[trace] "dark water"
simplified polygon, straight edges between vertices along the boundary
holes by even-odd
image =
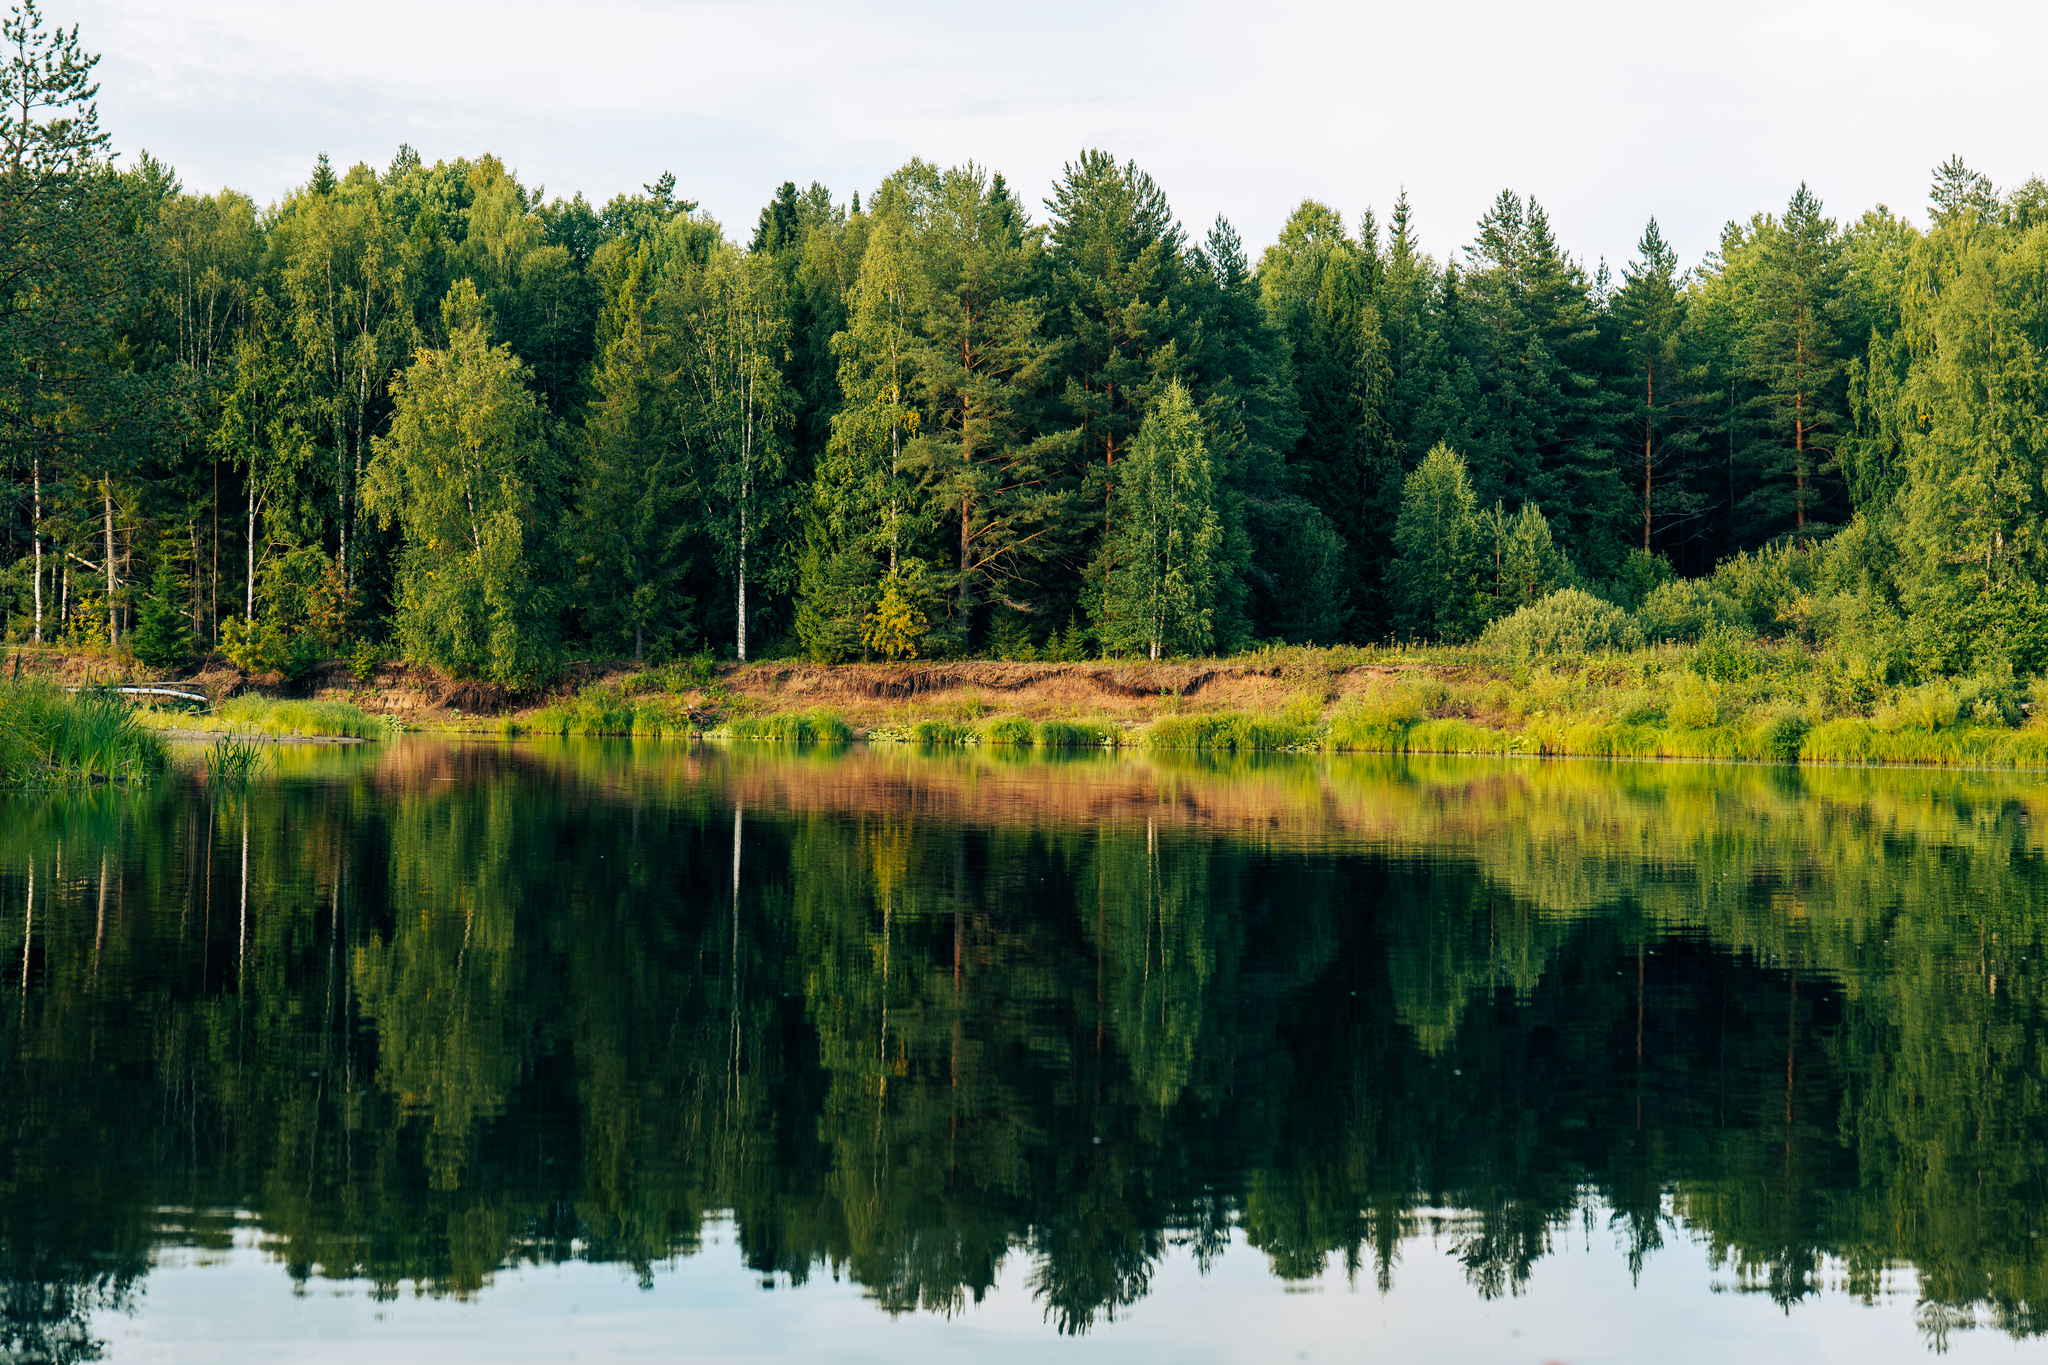
[[[2047,784],[2031,775],[1387,759],[1081,758],[416,740],[294,753],[239,800],[180,776],[142,794],[7,801],[0,821],[0,1361],[1126,1358],[1172,1360],[1866,1360],[2035,1355],[2048,1321],[2048,1071],[2040,970],[2048,921]]]

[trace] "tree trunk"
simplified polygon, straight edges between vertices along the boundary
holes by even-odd
[[[257,509],[252,460],[251,477],[248,488],[246,547],[245,610],[245,622],[254,623],[253,599],[256,556],[256,529]]]
[[[109,649],[118,645],[119,625],[116,601],[117,583],[115,562],[114,525],[110,478],[102,478],[105,569],[108,600]]]
[[[41,509],[40,450],[32,458],[33,500],[34,588],[34,620],[33,641],[38,644],[42,643],[44,610],[43,597],[43,539],[41,535]]]
[[[1653,418],[1654,402],[1654,367],[1646,367],[1646,399],[1643,486],[1643,548],[1646,554],[1651,551],[1652,519]]]

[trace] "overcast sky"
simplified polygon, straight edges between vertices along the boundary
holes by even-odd
[[[315,154],[383,167],[403,140],[429,160],[492,151],[551,195],[581,191],[597,203],[672,169],[679,186],[742,236],[777,183],[823,181],[842,200],[916,154],[945,165],[972,158],[1006,174],[1035,211],[1063,162],[1099,146],[1150,170],[1197,237],[1218,212],[1233,220],[1255,256],[1303,197],[1384,215],[1405,184],[1428,250],[1440,257],[1470,241],[1474,220],[1503,186],[1541,199],[1565,247],[1586,262],[1627,260],[1645,220],[1655,214],[1688,265],[1715,244],[1723,221],[1778,206],[1805,179],[1840,219],[1879,202],[1922,217],[1930,167],[1956,152],[2003,187],[2048,170],[2042,99],[2048,5],[1991,0],[1666,3],[1333,4],[1297,0],[1173,5],[1074,0],[991,6],[870,0],[865,3],[705,3],[700,0],[352,0],[347,5],[241,0],[42,0],[50,21],[81,24],[85,46],[103,53],[101,120],[127,155],[144,148],[172,164],[192,191],[234,186],[266,204],[305,179]]]

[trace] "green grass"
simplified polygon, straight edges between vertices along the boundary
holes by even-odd
[[[96,781],[130,781],[147,779],[161,772],[167,763],[167,749],[162,737],[141,723],[134,708],[120,694],[90,691],[71,693],[43,682],[0,683],[0,783],[11,786],[83,785]]]
[[[574,698],[542,709],[510,729],[565,736],[688,736],[693,728],[688,707],[679,697],[663,692],[635,694],[628,685],[593,684]]]
[[[1267,751],[1315,750],[1323,747],[1322,727],[1289,717],[1237,712],[1202,715],[1171,715],[1158,718],[1142,730],[1140,743],[1149,748]]]
[[[1114,747],[1120,742],[1121,732],[1114,725],[1104,722],[1046,720],[1037,725],[1035,737],[1037,746],[1041,748],[1075,748]]]
[[[1034,743],[1034,727],[1027,718],[1010,716],[988,722],[982,729],[983,742],[994,745],[1005,745],[1028,747]]]
[[[327,700],[279,700],[249,693],[221,704],[212,715],[210,728],[224,727],[233,732],[273,735],[328,736],[367,739],[384,738],[393,728],[388,718],[373,715],[350,703]],[[163,712],[160,724],[177,725],[184,719],[176,713]]]
[[[730,739],[784,742],[846,742],[853,737],[852,727],[836,712],[820,709],[806,712],[786,712],[734,719],[717,732]]]

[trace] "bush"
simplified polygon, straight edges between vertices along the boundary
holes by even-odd
[[[1763,751],[1771,757],[1788,762],[1796,762],[1800,756],[1801,746],[1811,726],[1803,716],[1790,712],[1781,714],[1766,722],[1759,735]]]
[[[1636,648],[1642,644],[1642,632],[1626,611],[1580,590],[1568,588],[1553,593],[1486,627],[1481,643],[1520,656],[1547,653],[1583,653],[1601,649]]]
[[[1648,593],[1636,615],[1644,639],[1652,644],[1667,640],[1696,641],[1715,626],[1731,626],[1744,622],[1744,613],[1735,601],[1706,581],[1680,579],[1663,583]]]
[[[1762,671],[1764,662],[1758,650],[1736,627],[1716,626],[1705,632],[1689,661],[1690,669],[1701,677],[1718,682],[1730,682],[1748,679]]]
[[[1983,674],[1961,679],[1941,679],[1900,691],[1871,718],[1878,731],[1893,732],[1907,727],[1934,733],[1963,724],[2008,728],[2018,726],[2024,719],[2022,686],[2010,674]]]

